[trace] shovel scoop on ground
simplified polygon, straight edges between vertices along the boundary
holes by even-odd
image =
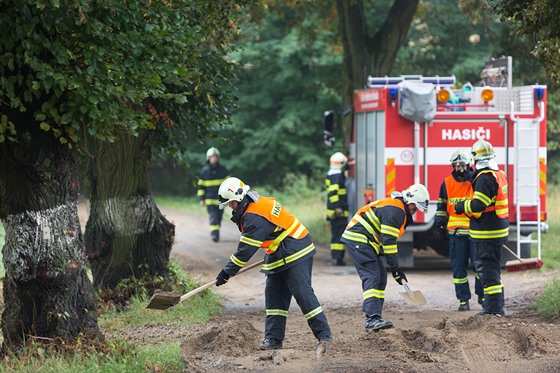
[[[417,290],[413,292],[405,281],[402,286],[405,288],[406,292],[400,292],[401,296],[409,303],[417,305],[422,305],[427,303],[427,302],[424,296],[421,291]]]

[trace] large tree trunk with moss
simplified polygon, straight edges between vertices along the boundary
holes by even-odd
[[[31,336],[72,338],[83,334],[101,338],[97,323],[95,294],[86,273],[86,261],[77,208],[79,185],[75,151],[54,138],[52,132],[44,132],[24,114],[18,113],[12,117],[18,119],[18,142],[7,141],[0,143],[0,216],[5,228],[5,244],[2,250],[5,275],[3,286],[4,306],[1,325],[4,339],[3,346],[5,350],[12,350],[18,347]]]
[[[145,275],[165,275],[175,232],[175,226],[162,215],[152,198],[149,173],[150,157],[149,148],[146,144],[148,132],[143,129],[136,138],[123,133],[115,143],[97,141],[91,138],[87,138],[87,146],[90,156],[87,162],[86,175],[90,205],[90,213],[85,232],[85,240],[88,257],[93,271],[94,287],[104,289],[112,289],[122,280]]]
[[[340,29],[344,53],[343,76],[342,80],[343,86],[343,107],[353,107],[353,98],[354,90],[364,88],[368,75],[379,76],[388,75],[394,63],[397,53],[405,39],[420,0],[395,0],[388,13],[384,23],[378,28],[375,34],[369,29],[365,17],[363,0],[350,1],[344,0],[336,0],[339,17]],[[345,144],[350,143],[351,117],[342,118]]]

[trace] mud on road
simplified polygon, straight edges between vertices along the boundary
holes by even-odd
[[[333,332],[334,342],[328,345],[326,353],[317,356],[317,344],[297,304],[293,303],[289,311],[284,349],[273,351],[261,351],[257,349],[263,337],[264,323],[264,275],[256,270],[234,277],[226,285],[212,289],[222,296],[226,312],[224,316],[179,330],[166,330],[159,327],[139,333],[144,338],[173,338],[180,341],[189,372],[221,372],[244,371],[269,372],[560,372],[560,325],[558,320],[541,320],[528,307],[531,301],[558,272],[531,271],[503,273],[507,313],[505,317],[475,317],[482,308],[473,300],[470,311],[458,312],[448,259],[426,253],[417,258],[420,269],[406,271],[410,286],[415,290],[421,290],[428,302],[425,306],[411,305],[399,294],[404,289],[390,278],[388,283],[383,317],[393,321],[395,328],[374,333],[364,332],[364,316],[361,310],[361,286],[359,278],[352,264],[342,267],[330,267],[330,255],[327,247],[318,247],[313,270],[313,287],[325,311]],[[236,248],[239,235],[234,224],[224,219],[219,244],[210,240],[207,218],[162,208],[162,213],[176,224],[177,237],[172,254],[190,274],[204,282],[213,279]],[[256,254],[251,262],[261,259]]]

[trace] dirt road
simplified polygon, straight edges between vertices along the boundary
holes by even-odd
[[[435,255],[423,254],[417,261],[421,269],[409,270],[406,274],[413,289],[422,291],[429,303],[423,306],[409,305],[399,293],[404,289],[390,278],[386,292],[384,318],[392,320],[396,328],[375,333],[366,333],[363,329],[364,318],[361,308],[361,287],[359,278],[352,264],[344,267],[331,267],[327,247],[319,247],[314,262],[313,287],[325,311],[334,335],[334,341],[322,356],[316,354],[317,343],[295,303],[290,307],[284,349],[275,351],[261,351],[256,348],[262,339],[264,327],[264,275],[256,270],[234,277],[225,285],[213,290],[224,298],[226,314],[201,325],[196,325],[175,333],[175,337],[181,340],[184,358],[188,365],[188,372],[219,372],[242,371],[273,372],[560,372],[560,324],[556,321],[541,320],[528,309],[528,304],[542,289],[545,283],[559,273],[534,271],[503,273],[506,298],[506,317],[476,317],[472,315],[482,310],[476,302],[471,302],[471,311],[458,312],[448,260]],[[207,219],[162,207],[162,213],[176,224],[176,242],[171,253],[191,274],[205,281],[213,279],[236,248],[239,236],[235,225],[226,218],[223,223],[220,243],[214,243],[210,239]],[[256,255],[252,261],[262,258]]]

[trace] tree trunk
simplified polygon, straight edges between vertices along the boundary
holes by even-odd
[[[120,281],[133,277],[140,277],[146,274],[163,276],[166,272],[176,227],[161,214],[152,197],[149,172],[150,158],[149,148],[146,144],[148,133],[144,129],[136,138],[123,133],[115,143],[101,142],[89,138],[87,146],[91,156],[88,160],[86,175],[90,205],[90,213],[85,232],[85,241],[87,253],[93,272],[94,288],[113,289]]]
[[[395,0],[383,24],[372,38],[365,19],[363,0],[350,1],[344,0],[336,0],[339,19],[340,29],[344,53],[343,76],[342,80],[343,92],[343,107],[353,107],[353,95],[355,90],[364,88],[368,75],[377,76],[389,75],[398,51],[404,41],[419,2],[419,0]],[[351,117],[342,118],[342,123],[345,145],[350,143]]]
[[[97,323],[95,294],[86,273],[85,253],[77,209],[79,186],[75,150],[63,145],[49,132],[42,131],[37,124],[23,113],[12,116],[17,119],[18,142],[0,142],[0,214],[5,230],[5,244],[2,251],[6,275],[3,285],[4,307],[2,315],[3,349],[8,350],[16,349],[30,336],[50,337],[75,337],[83,333],[91,337],[101,337]]]

